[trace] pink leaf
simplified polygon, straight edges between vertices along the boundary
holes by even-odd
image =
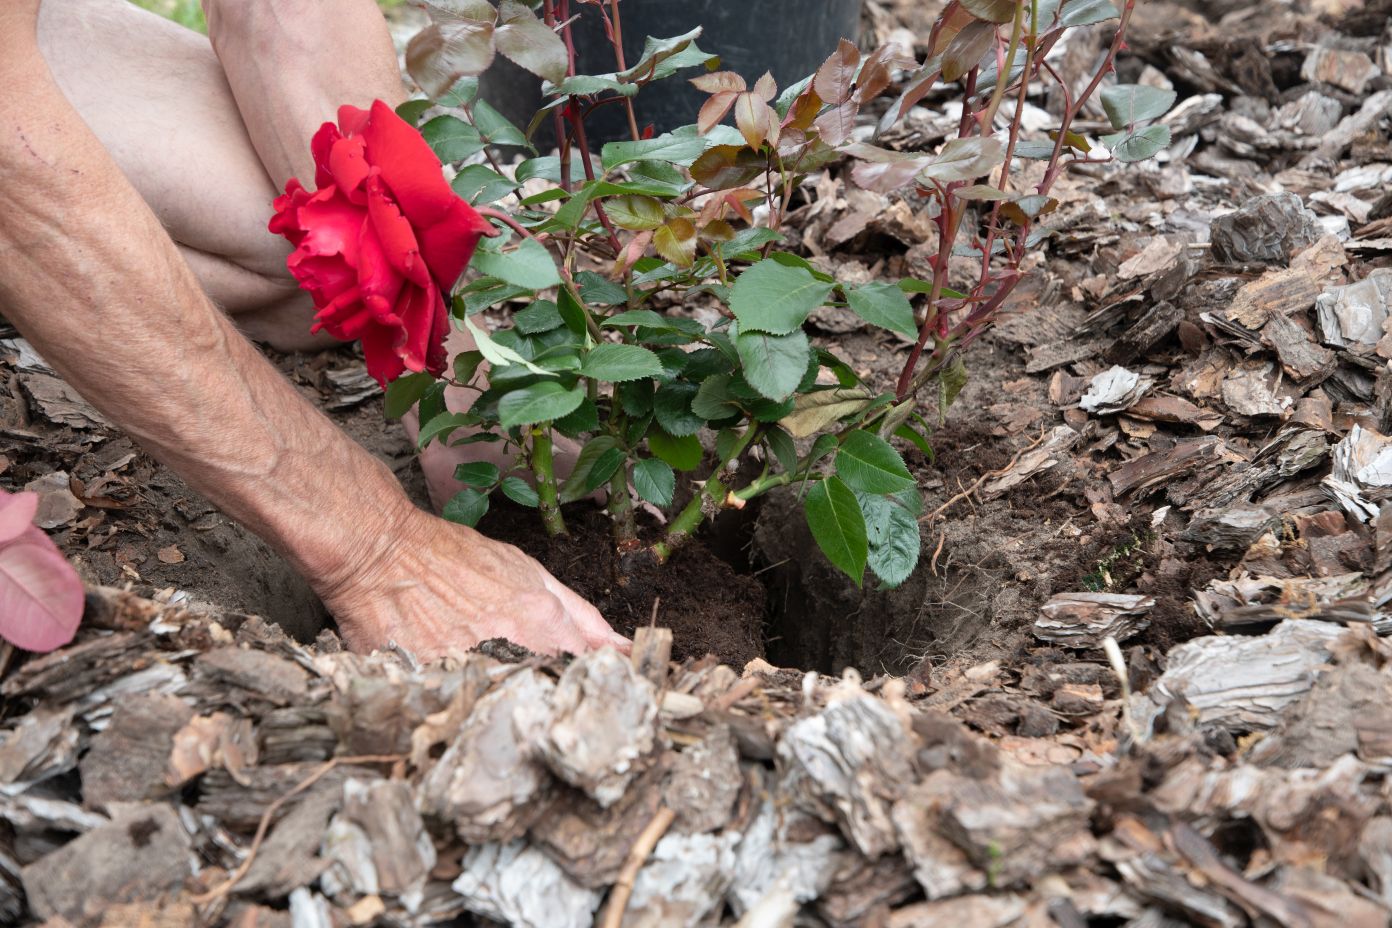
[[[84,587],[76,572],[46,535],[27,521],[36,510],[37,498],[33,493],[17,494],[4,493],[0,498],[0,566],[0,637],[21,648],[45,653],[70,643],[76,632],[84,609]]]
[[[30,527],[37,510],[39,499],[38,494],[33,492],[3,493],[0,497],[0,544],[17,538]]]

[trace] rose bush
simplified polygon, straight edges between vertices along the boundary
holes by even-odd
[[[291,273],[311,295],[317,309],[315,327],[343,340],[361,340],[369,373],[383,386],[406,371],[441,373],[447,361],[443,344],[449,325],[445,297],[461,274],[481,236],[493,234],[493,227],[452,191],[443,176],[441,163],[419,132],[379,100],[367,111],[351,106],[340,107],[337,125],[325,122],[312,140],[317,189],[309,192],[296,177],[287,182],[284,195],[276,199],[270,230],[287,238],[295,247],[286,262]]]

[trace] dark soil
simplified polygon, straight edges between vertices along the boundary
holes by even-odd
[[[593,603],[618,632],[631,636],[636,628],[656,622],[674,633],[674,659],[699,658],[709,653],[736,667],[764,654],[765,589],[756,579],[735,569],[697,537],[678,550],[664,566],[638,556],[620,557],[612,539],[611,523],[605,513],[583,502],[565,509],[569,536],[553,539],[542,530],[536,511],[509,504],[495,504],[478,528],[490,537],[516,545],[542,563],[556,577]]]

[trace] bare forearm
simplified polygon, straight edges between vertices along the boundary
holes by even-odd
[[[0,79],[17,92],[0,95],[0,176],[5,176],[6,205],[0,216],[0,308],[56,369],[98,408],[223,509],[288,554],[313,579],[332,584],[334,572],[350,570],[360,544],[373,544],[371,525],[385,527],[409,505],[389,472],[308,404],[210,304],[160,224],[51,81],[35,49],[33,60],[0,64]]]
[[[204,0],[210,36],[259,155],[278,188],[292,175],[309,184],[314,174],[307,141],[321,123],[334,120],[338,107],[348,103],[365,109],[376,98],[395,106],[405,98],[396,56],[384,19],[374,0]]]

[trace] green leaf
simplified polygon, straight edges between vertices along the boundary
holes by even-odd
[[[454,474],[455,480],[468,486],[484,488],[490,488],[499,481],[500,471],[497,465],[482,461],[460,463],[457,467]]]
[[[813,484],[804,501],[804,510],[810,530],[819,547],[830,562],[849,576],[857,586],[861,585],[868,556],[868,541],[865,521],[855,495],[841,480],[833,476]]]
[[[441,516],[448,521],[471,527],[475,527],[489,509],[488,495],[470,487],[460,491],[442,507]]]
[[[787,266],[774,259],[766,259],[743,270],[731,289],[730,307],[739,321],[742,332],[758,331],[776,335],[786,335],[797,331],[812,311],[824,303],[834,286],[819,279],[804,268]]]
[[[548,332],[560,327],[564,322],[555,303],[547,300],[538,300],[526,308],[515,313],[513,317],[514,325],[518,331],[529,335]]]
[[[590,491],[585,490],[585,484],[599,459],[607,453],[617,449],[617,441],[613,436],[605,434],[594,437],[584,445],[576,459],[574,467],[570,475],[559,488],[559,498],[562,503],[573,502],[586,496]]]
[[[594,466],[586,476],[583,486],[583,495],[589,495],[604,486],[617,473],[624,462],[626,456],[621,448],[615,447],[603,452],[595,462]]]
[[[463,323],[472,336],[482,357],[495,367],[504,368],[514,365],[519,365],[536,374],[549,375],[549,372],[528,360],[511,348],[498,343],[469,317],[464,317]]]
[[[585,390],[580,384],[570,390],[553,381],[543,381],[506,394],[498,403],[498,412],[503,429],[560,419],[576,409],[585,398]]]
[[[530,147],[526,135],[486,101],[481,99],[474,102],[472,106],[473,122],[484,140],[490,144],[511,146]]]
[[[448,115],[442,115],[433,118],[421,127],[420,132],[440,160],[445,163],[449,163],[461,161],[481,151],[485,144],[478,130],[473,126],[456,117]]]
[[[417,126],[424,113],[434,105],[430,99],[412,99],[403,103],[396,108],[396,112],[404,121],[413,126]]]
[[[693,412],[707,421],[717,421],[738,414],[740,410],[729,387],[733,375],[722,374],[707,377],[701,384],[691,406]]]
[[[458,353],[453,360],[454,379],[463,384],[468,384],[473,378],[483,360],[483,354],[475,349]]]
[[[611,142],[604,145],[601,152],[602,165],[605,171],[611,171],[625,164],[642,161],[657,161],[688,166],[705,151],[708,143],[704,138],[684,138],[668,134],[651,139],[626,142]]]
[[[598,425],[598,410],[594,402],[587,397],[574,411],[563,417],[554,421],[552,426],[559,432],[570,437],[578,437],[583,434],[594,431]]]
[[[580,296],[587,304],[597,306],[611,306],[626,303],[627,295],[622,286],[592,271],[581,271],[574,276],[580,289]]]
[[[659,459],[651,458],[638,461],[633,470],[633,487],[641,498],[661,508],[671,505],[675,489],[675,475],[671,466]]]
[[[442,99],[450,95],[460,76],[480,74],[490,66],[494,58],[493,37],[493,9],[489,5],[486,11],[478,7],[461,15],[452,15],[449,22],[433,23],[410,40],[405,52],[407,70],[414,81],[431,99]]]
[[[609,382],[623,382],[658,376],[663,370],[662,365],[656,354],[645,348],[633,345],[606,343],[595,346],[583,359],[581,372],[584,376]]]
[[[700,465],[704,453],[701,443],[695,435],[673,436],[660,429],[652,429],[647,436],[648,446],[652,453],[679,471],[692,471]]]
[[[561,37],[537,18],[528,5],[517,0],[501,0],[498,11],[498,23],[494,36],[494,45],[497,51],[523,68],[553,83],[560,82],[565,78],[568,60],[566,47]]]
[[[694,435],[704,424],[704,420],[691,410],[691,403],[698,390],[697,385],[681,382],[662,385],[654,396],[653,406],[655,417],[664,430],[671,435],[678,437]]]
[[[796,390],[808,367],[811,350],[806,334],[799,330],[786,335],[772,335],[762,332],[741,332],[735,340],[745,380],[764,397],[777,401],[783,401]]]
[[[500,488],[504,495],[517,504],[530,508],[537,508],[540,502],[538,492],[522,478],[515,476],[509,476],[502,481]]]
[[[639,88],[635,85],[621,82],[611,77],[598,75],[575,75],[566,78],[558,84],[548,84],[542,89],[547,95],[559,97],[575,95],[582,96],[590,96],[608,91],[614,92],[624,96],[634,96]]]
[[[884,494],[896,492],[914,487],[915,482],[897,451],[882,439],[866,430],[852,431],[842,442],[836,455],[836,473],[851,488],[867,493]]]
[[[1171,130],[1168,125],[1154,124],[1133,132],[1104,136],[1102,140],[1108,147],[1118,162],[1135,162],[1149,159],[1168,146],[1171,141]]]
[[[647,80],[650,76],[657,80],[660,76],[657,72],[659,67],[674,57],[690,49],[695,41],[703,31],[699,26],[686,33],[672,37],[659,39],[649,36],[645,37],[643,51],[636,63],[616,76],[630,82]]]
[[[1100,101],[1114,129],[1120,129],[1161,116],[1173,105],[1176,99],[1176,91],[1149,86],[1132,84],[1128,85],[1115,85],[1103,88],[1100,95]]]
[[[423,449],[428,445],[430,441],[438,437],[442,441],[451,433],[461,427],[475,424],[475,418],[467,413],[458,413],[444,412],[430,418],[421,428],[417,438],[418,448]]]
[[[882,282],[874,282],[846,289],[847,302],[852,310],[864,320],[874,325],[912,337],[918,334],[912,307],[907,297],[897,284]]]
[[[655,229],[662,225],[665,219],[662,203],[655,198],[644,196],[626,195],[609,199],[604,204],[608,216],[617,227],[628,230],[637,231]]]
[[[791,474],[796,472],[798,459],[796,445],[792,436],[785,430],[777,426],[770,426],[766,431],[765,440],[770,450],[785,472]]]
[[[908,442],[916,447],[931,460],[936,456],[927,437],[910,424],[906,422],[897,427],[892,434]]]
[[[1108,0],[1071,0],[1063,6],[1059,24],[1065,27],[1075,27],[1095,24],[1120,16],[1119,12],[1115,5]]]
[[[386,389],[385,414],[388,419],[399,419],[418,402],[427,389],[436,382],[434,376],[426,372],[419,372],[399,377],[390,383]]]
[[[544,246],[533,239],[525,239],[511,252],[492,252],[481,249],[475,252],[472,263],[476,270],[515,285],[535,290],[560,285],[560,277],[554,260]]]
[[[889,496],[856,493],[866,523],[869,552],[868,562],[870,568],[886,587],[892,588],[901,584],[912,574],[920,556],[921,544],[918,517],[922,509],[922,501],[916,488]]]
[[[520,185],[484,165],[470,164],[460,169],[451,183],[451,188],[457,195],[476,206],[489,204],[518,189]]]

